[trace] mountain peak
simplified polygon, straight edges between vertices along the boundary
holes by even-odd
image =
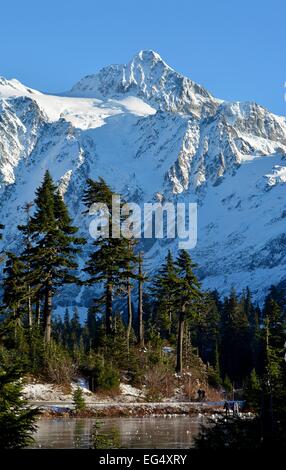
[[[137,54],[136,53],[131,61],[132,62],[139,62],[156,64],[161,63],[165,66],[169,68],[170,68],[162,58],[160,54],[153,50],[140,50]]]
[[[140,50],[135,56],[135,57],[138,56],[141,60],[150,59],[150,58],[156,60],[162,60],[160,55],[156,52],[152,50]]]
[[[124,95],[135,96],[140,98],[156,109],[171,112],[178,112],[199,117],[203,114],[213,114],[218,104],[218,100],[214,99],[206,89],[176,71],[164,62],[164,61],[158,53],[152,50],[141,50],[132,58],[130,62],[124,65],[113,65],[105,67],[95,74],[87,76],[74,85],[69,94],[70,96],[93,97],[99,99],[120,99]]]

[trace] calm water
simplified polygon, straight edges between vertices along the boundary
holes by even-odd
[[[198,434],[200,426],[204,421],[204,418],[199,416],[194,417],[182,416],[169,416],[165,417],[123,418],[104,418],[97,420],[91,418],[73,418],[41,419],[35,437],[35,443],[33,447],[50,448],[90,448],[92,429],[96,421],[101,423],[100,433],[108,435],[115,431],[119,436],[122,448],[189,448],[192,444],[194,436]]]

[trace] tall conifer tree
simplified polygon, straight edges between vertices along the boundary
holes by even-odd
[[[77,282],[75,271],[77,267],[75,256],[79,251],[79,246],[86,242],[82,239],[74,236],[78,229],[72,226],[68,212],[62,197],[59,193],[48,171],[46,171],[42,185],[36,191],[35,207],[36,209],[34,214],[29,220],[27,225],[19,227],[30,239],[30,243],[23,255],[23,259],[29,262],[30,269],[30,273],[28,277],[28,282],[43,299],[44,334],[46,343],[50,343],[51,335],[52,303],[52,298],[57,289],[66,283]]]
[[[193,315],[201,298],[200,285],[198,280],[194,273],[194,270],[196,266],[192,261],[190,256],[186,250],[181,250],[177,258],[176,263],[177,274],[175,282],[175,287],[176,301],[179,309],[178,314],[177,345],[177,351],[176,370],[178,373],[182,373],[183,367],[183,344],[186,314]]]
[[[107,234],[100,234],[93,242],[93,249],[86,264],[85,270],[89,275],[88,284],[104,284],[105,323],[106,334],[108,335],[112,332],[113,309],[113,302],[115,291],[119,292],[126,291],[128,300],[129,326],[129,335],[132,321],[131,290],[130,280],[136,277],[134,273],[134,267],[136,260],[132,243],[121,236],[117,237],[112,237],[112,217],[114,217],[113,222],[120,225],[122,219],[120,215],[116,217],[112,212],[112,199],[113,193],[104,180],[101,178],[97,181],[87,180],[87,188],[84,194],[83,201],[89,210],[95,203],[105,204],[108,212],[107,216]]]

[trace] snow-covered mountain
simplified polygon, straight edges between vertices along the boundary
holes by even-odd
[[[131,200],[140,203],[154,201],[160,196],[169,201],[198,202],[198,244],[191,254],[199,265],[199,273],[205,288],[215,288],[226,294],[233,284],[239,291],[249,285],[257,299],[262,299],[271,284],[283,283],[286,279],[286,209],[284,205],[286,190],[286,119],[271,113],[255,103],[228,102],[215,98],[201,86],[173,70],[154,51],[141,51],[126,65],[112,65],[82,79],[69,92],[56,95],[46,95],[23,85],[16,80],[0,79],[0,220],[6,225],[2,244],[11,249],[17,247],[17,225],[25,219],[23,205],[34,198],[34,192],[47,168],[60,186],[76,224],[88,238],[89,217],[82,215],[83,208],[81,200],[86,178],[103,176],[112,188]],[[177,240],[150,240],[145,245],[146,269],[155,269],[169,248],[176,253]],[[86,290],[76,294],[79,305],[87,305],[91,294]],[[60,305],[68,304],[74,287],[69,287],[61,296]],[[81,260],[86,258],[87,246]]]

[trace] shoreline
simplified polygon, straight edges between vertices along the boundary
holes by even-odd
[[[198,415],[211,415],[223,412],[223,403],[212,403],[180,402],[176,403],[172,402],[168,403],[160,402],[147,402],[111,403],[98,403],[88,404],[84,410],[76,412],[73,407],[72,403],[55,403],[29,402],[30,407],[38,407],[41,413],[40,418],[47,418],[70,417],[78,418],[109,417],[133,417],[179,415],[191,416]]]

